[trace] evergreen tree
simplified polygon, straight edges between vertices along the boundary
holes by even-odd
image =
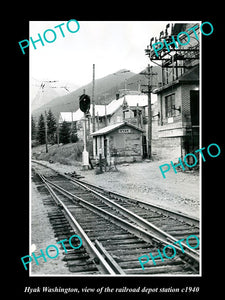
[[[33,115],[32,117],[31,115],[31,139],[34,140],[36,139],[36,125],[34,119]]]
[[[53,114],[49,108],[49,110],[47,116],[47,130],[48,142],[52,144],[56,143],[56,132],[57,128],[56,119],[54,115]]]
[[[40,144],[45,144],[45,125],[44,116],[41,114],[39,118],[38,124],[37,135],[37,139]]]
[[[70,142],[70,124],[65,121],[64,120],[60,128],[59,135],[59,139],[60,143],[61,143],[65,144]]]
[[[78,140],[77,131],[76,124],[73,124],[72,128],[71,126],[70,135],[70,140],[72,143],[76,143]]]

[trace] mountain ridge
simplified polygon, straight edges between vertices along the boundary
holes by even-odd
[[[134,73],[126,69],[121,69],[114,73],[109,74],[101,78],[95,80],[95,104],[107,104],[113,100],[116,96],[117,92],[125,89],[125,87],[129,90],[138,90],[138,85],[147,85],[147,78],[139,73],[139,74]],[[33,118],[38,118],[40,114],[51,109],[52,113],[56,116],[58,116],[60,112],[75,111],[79,108],[79,96],[85,91],[85,93],[92,97],[92,81],[85,85],[65,95],[53,98],[52,100],[38,108],[32,111]],[[153,67],[153,71],[155,72],[155,67]],[[147,70],[141,71],[143,72]]]

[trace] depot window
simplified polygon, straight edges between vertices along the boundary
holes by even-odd
[[[175,106],[175,94],[172,94],[165,97],[165,113],[167,118],[175,116],[175,110],[173,109]]]

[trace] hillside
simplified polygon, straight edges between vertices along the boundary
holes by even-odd
[[[147,85],[147,78],[142,75],[134,73],[124,69],[121,69],[115,73],[111,74],[99,79],[95,80],[95,104],[107,104],[112,101],[115,97],[117,92],[125,88],[125,81],[128,90],[138,90],[138,84]],[[48,103],[43,105],[39,108],[33,111],[32,114],[34,117],[38,118],[40,114],[50,109],[56,117],[61,112],[72,111],[76,111],[79,107],[79,97],[83,92],[85,88],[85,93],[91,96],[92,94],[92,81],[86,85],[72,92],[62,96],[54,98]],[[160,75],[161,73],[158,69],[156,70],[153,68],[154,73],[156,71]],[[141,89],[147,90],[145,86],[141,86]]]

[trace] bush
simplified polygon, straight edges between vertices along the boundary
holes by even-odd
[[[40,150],[38,155],[36,152],[35,156],[37,159],[44,160],[48,161],[51,160],[54,162],[58,162],[63,164],[72,165],[73,165],[77,162],[75,161],[80,162],[82,161],[83,143],[84,142],[80,141],[76,143],[71,143],[63,145],[62,144],[58,146],[57,144],[54,145],[49,147],[48,152],[49,153],[46,153],[44,147],[40,153]]]

